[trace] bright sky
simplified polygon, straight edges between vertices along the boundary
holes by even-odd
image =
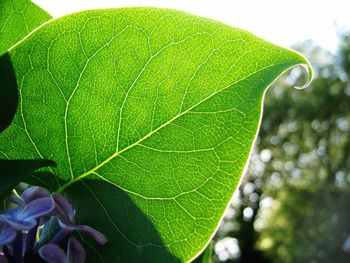
[[[251,0],[62,0],[58,1],[38,0],[32,0],[56,17],[85,9],[90,9],[114,7],[139,6],[152,6],[178,9],[224,22],[233,26],[245,29],[271,42],[287,47],[295,43],[311,38],[318,44],[329,49],[334,52],[337,45],[337,30],[344,28],[350,29],[350,0],[344,0]]]

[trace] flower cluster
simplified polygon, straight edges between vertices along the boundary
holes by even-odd
[[[15,262],[13,263],[32,262],[65,263],[81,263],[85,262],[85,252],[82,246],[77,239],[71,235],[77,231],[88,235],[94,239],[98,244],[103,245],[108,241],[103,234],[88,226],[76,224],[74,217],[75,212],[70,203],[61,194],[57,193],[50,194],[46,189],[36,186],[32,186],[23,191],[20,197],[14,195],[10,196],[10,200],[18,206],[11,208],[4,212],[0,213],[0,263]],[[38,239],[38,234],[45,225],[54,222],[58,222],[58,232],[47,242],[43,241],[41,237]],[[61,247],[66,247],[66,253]]]

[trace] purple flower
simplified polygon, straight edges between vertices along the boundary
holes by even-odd
[[[51,197],[55,200],[56,206],[57,211],[58,209],[58,221],[61,229],[51,242],[52,243],[59,245],[61,242],[75,231],[78,231],[86,234],[93,238],[99,245],[103,245],[107,243],[107,238],[100,232],[89,226],[76,224],[74,217],[75,213],[72,207],[64,197],[61,194],[55,193]]]
[[[7,224],[3,222],[0,222],[0,247],[1,247],[10,243],[15,239],[16,235],[16,231],[11,227]],[[0,262],[2,262],[1,260],[1,256],[0,258]]]
[[[28,260],[34,260],[34,263],[40,257],[50,263],[83,263],[85,260],[85,252],[82,246],[74,237],[70,237],[75,231],[79,231],[88,235],[102,245],[107,242],[106,237],[98,231],[86,225],[80,225],[75,222],[75,211],[67,200],[60,194],[50,194],[46,189],[34,186],[26,189],[20,196],[12,195],[8,199],[18,206],[7,210],[7,211],[0,213],[0,263],[6,263],[11,262],[22,263]],[[37,241],[38,227],[42,225],[46,225],[49,219],[57,220],[60,227],[59,231],[54,237],[48,245],[47,242],[47,237],[43,234]],[[65,253],[60,246],[67,247],[67,253]]]
[[[35,186],[30,186],[32,187],[28,187],[21,195],[22,200],[23,199],[26,204],[36,199],[38,199],[44,197],[50,197],[50,193],[45,189],[41,187]]]
[[[44,197],[50,197],[50,196],[49,192],[45,189],[41,187],[35,186],[31,186],[24,190],[20,197],[19,197],[15,195],[11,195],[10,194],[9,199],[11,202],[20,206],[23,206],[32,201],[39,198]]]
[[[58,213],[58,217],[61,221],[66,222],[70,222],[74,223],[75,222],[74,215],[75,217],[75,212],[71,205],[64,197],[64,196],[58,193],[54,193],[53,195],[52,193],[52,197],[55,202],[56,206],[56,209]]]
[[[68,242],[67,254],[57,245],[53,244],[49,244],[45,245],[39,249],[39,253],[40,257],[49,263],[84,263],[85,261],[85,256],[86,258],[85,252],[81,244],[73,237],[71,237]]]
[[[37,218],[47,215],[54,209],[55,205],[54,201],[49,197],[43,197],[34,200],[30,202],[23,207],[12,208],[8,210],[4,213],[0,214],[0,222],[5,222],[18,231],[27,231],[33,228],[37,225]]]

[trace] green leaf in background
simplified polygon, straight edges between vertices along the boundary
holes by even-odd
[[[0,55],[5,53],[9,49],[27,35],[33,30],[45,22],[51,19],[51,16],[46,12],[37,6],[29,0],[1,0],[0,3]]]
[[[49,22],[8,53],[8,60],[0,60],[0,66],[11,62],[16,78],[20,101],[17,113],[11,126],[0,135],[0,158],[42,158],[55,160],[57,168],[53,170],[60,183],[51,185],[51,190],[63,191],[74,204],[80,223],[91,225],[106,234],[110,242],[104,247],[94,247],[94,242],[85,239],[89,262],[184,262],[192,260],[203,250],[213,235],[236,188],[247,161],[259,126],[263,97],[267,87],[286,70],[298,64],[309,65],[301,55],[266,42],[244,31],[210,20],[177,11],[152,8],[130,8],[124,9],[88,11],[71,15]]]

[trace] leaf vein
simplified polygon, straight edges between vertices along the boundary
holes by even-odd
[[[74,183],[93,173],[118,156],[122,154],[132,148],[138,145],[143,141],[150,137],[157,132],[173,122],[182,116],[186,114],[212,97],[234,85],[240,82],[245,80],[261,71],[266,70],[272,67],[285,64],[291,64],[289,63],[279,63],[275,64],[272,64],[255,71],[244,77],[231,83],[222,89],[214,92],[210,95],[198,102],[188,109],[181,113],[175,116],[166,122],[164,123],[154,130],[150,132],[143,137],[137,141],[122,149],[114,153],[107,158],[98,165],[93,168],[70,181],[58,189],[58,191],[62,191],[69,186]]]

